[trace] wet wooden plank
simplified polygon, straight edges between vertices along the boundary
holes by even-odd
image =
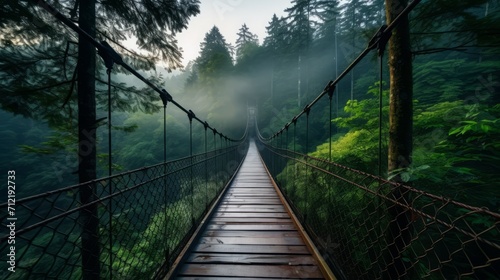
[[[230,200],[224,200],[220,203],[223,204],[241,205],[239,204],[247,205],[251,204],[256,205],[281,205],[281,201],[277,199],[275,200],[268,200],[260,199],[262,200],[255,199],[257,200],[243,199],[234,199]]]
[[[258,193],[268,193],[272,194],[277,195],[273,190],[265,187],[266,184],[259,184],[261,185],[249,186],[240,186],[236,185],[228,191],[228,193],[237,192],[256,193],[254,192],[258,191]],[[258,188],[258,190],[255,189]]]
[[[255,188],[236,188],[228,192],[228,194],[238,194],[257,195],[272,195],[277,197],[277,194],[274,192],[270,190],[266,189],[264,189],[256,191]]]
[[[322,278],[321,272],[317,266],[300,266],[278,265],[247,265],[225,264],[188,264],[180,271],[179,275],[191,275],[214,276],[247,277],[284,277],[300,279],[311,278]]]
[[[269,190],[268,185],[271,183],[266,181],[262,181],[260,182],[255,182],[249,183],[251,182],[245,183],[239,183],[239,184],[234,186],[235,191],[236,190],[240,189],[243,190],[247,190],[252,189],[256,191],[264,191]]]
[[[218,230],[222,229],[227,230],[246,230],[250,231],[255,230],[255,231],[268,230],[280,231],[293,230],[291,231],[296,230],[295,226],[292,224],[281,224],[277,225],[267,224],[257,225],[253,224],[243,225],[235,225],[215,224],[211,223],[207,225],[207,230]]]
[[[179,277],[175,279],[182,280],[242,280],[241,278],[233,277],[223,277],[225,278],[217,277],[216,277],[196,276],[187,276],[183,277]],[[265,278],[265,280],[289,280],[292,278]],[[245,277],[244,280],[263,280],[263,278],[253,278]]]
[[[241,253],[264,254],[291,254],[308,255],[309,251],[305,245],[286,246],[284,245],[275,245],[271,246],[267,245],[234,245],[226,244],[228,245],[216,244],[198,244],[193,248],[193,252],[218,253]]]
[[[221,254],[213,253],[209,254],[203,253],[196,253],[190,255],[186,261],[190,263],[217,263],[240,264],[277,264],[293,266],[300,265],[315,265],[316,262],[312,256],[283,255],[263,254]]]
[[[303,245],[302,239],[298,237],[276,237],[260,238],[238,237],[203,237],[198,241],[202,244],[214,244],[214,245],[218,244],[239,245],[289,245],[293,246],[298,245]]]
[[[267,213],[265,212],[274,213],[286,213],[286,210],[280,205],[256,205],[249,204],[245,205],[236,205],[239,206],[233,205],[221,205],[216,213],[220,213],[222,212],[229,213],[233,212],[234,213]]]
[[[286,213],[285,209],[279,208],[264,208],[260,209],[256,208],[249,207],[251,208],[245,208],[241,207],[243,208],[223,208],[225,209],[225,213],[250,213],[248,214],[255,213]],[[252,205],[242,205],[245,206],[254,206]],[[219,211],[215,213],[222,213]]]
[[[220,217],[215,217],[211,220],[212,223],[221,224],[221,223],[232,224],[277,224],[292,223],[292,220],[289,218],[271,218],[263,217],[253,218],[249,217],[245,218]]]
[[[270,194],[263,194],[245,193],[231,193],[229,194],[228,195],[228,199],[229,197],[234,198],[264,198],[269,199],[274,198],[272,199],[277,199],[279,198],[275,195],[277,194],[268,193]]]
[[[205,231],[203,234],[204,237],[237,237],[258,238],[262,238],[285,237],[300,237],[299,233],[295,231],[228,231],[222,230],[224,231]]]
[[[216,212],[215,214],[214,212],[214,217],[220,218],[224,217],[229,218],[243,218],[241,219],[250,218],[289,218],[288,214],[284,212],[280,213],[270,212],[251,212],[247,213],[235,212]]]
[[[257,205],[268,205],[282,205],[280,200],[278,199],[269,200],[261,199],[232,199],[228,200],[224,200],[221,202],[222,206],[220,207],[223,207],[229,204],[230,205],[236,205],[234,206],[241,205],[248,205],[252,204]]]
[[[183,277],[179,277],[175,279],[182,280],[242,280],[241,278],[229,277],[219,278],[221,277],[213,277],[197,276],[191,277],[193,276],[187,276]],[[265,280],[289,280],[292,278],[265,278]],[[246,280],[263,280],[263,278],[249,278],[247,277],[243,279]]]
[[[239,209],[243,210],[246,209],[254,211],[265,209],[273,210],[280,209],[286,210],[285,209],[283,205],[254,205],[250,204],[244,205],[233,205],[227,204],[225,205],[219,205],[219,207],[216,211],[225,211],[225,209]]]

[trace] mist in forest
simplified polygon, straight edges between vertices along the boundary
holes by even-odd
[[[118,45],[112,45],[131,66],[159,87],[167,90],[177,102],[218,131],[234,139],[242,137],[246,126],[248,105],[258,109],[257,120],[264,136],[269,136],[281,128],[321,93],[330,80],[334,80],[366,46],[370,39],[385,21],[383,1],[293,1],[283,17],[269,17],[266,37],[259,39],[245,23],[239,27],[236,42],[227,42],[217,26],[208,27],[197,58],[174,75],[166,72],[157,60],[129,52]],[[29,31],[41,27],[17,22],[26,32],[23,45],[4,36],[1,49],[2,117],[1,137],[6,157],[15,159],[13,163],[23,169],[39,166],[27,193],[57,188],[72,182],[78,161],[76,157],[77,99],[75,76],[77,57],[75,35],[69,30],[59,30],[43,11],[36,10],[35,16],[46,19],[42,38]],[[455,145],[448,134],[471,116],[490,118],[496,117],[497,95],[489,92],[489,83],[498,77],[498,59],[492,46],[497,45],[497,37],[487,35],[488,24],[497,20],[496,6],[467,1],[460,8],[465,13],[452,24],[445,19],[451,14],[438,2],[422,5],[411,15],[414,73],[416,136],[416,161],[425,166],[427,160],[423,155],[443,148],[442,141]],[[168,160],[189,155],[190,125],[187,114],[172,104],[167,104],[165,132],[163,108],[159,95],[118,65],[111,71],[113,154],[117,172],[161,162],[166,148]],[[377,113],[376,103],[379,72],[376,53],[372,53],[343,78],[337,86],[331,108],[327,98],[318,102],[318,109],[311,116],[311,132],[308,152],[322,155],[322,147],[331,140],[338,144],[338,161],[369,172],[371,161],[368,156],[354,155],[356,150],[342,145],[349,142],[361,147],[376,145],[357,136],[365,130],[374,136]],[[99,169],[102,174],[106,173],[107,135],[107,74],[101,58],[97,57],[96,93]],[[435,125],[425,117],[448,111],[457,106],[461,109],[437,132],[426,129]],[[204,125],[193,121],[194,153],[204,152]],[[427,10],[439,11],[433,18],[433,22],[440,25],[440,33],[430,37],[424,34],[436,31],[428,22]],[[389,86],[386,55],[384,59],[383,88],[386,95]],[[212,130],[209,134],[209,149],[215,149]],[[446,166],[437,155],[432,164]],[[476,40],[463,52],[463,44]],[[477,95],[472,108],[468,98]],[[329,135],[329,124],[333,122],[333,135]],[[167,146],[163,147],[163,135],[167,134]],[[330,110],[332,121],[324,121]],[[297,149],[304,149],[303,143],[297,142]],[[306,132],[298,129],[297,138]],[[483,177],[483,170],[477,170],[478,176]],[[429,182],[438,177],[426,177]],[[457,159],[456,166],[464,164]],[[51,184],[40,183],[42,179]],[[358,161],[348,159],[363,158]]]

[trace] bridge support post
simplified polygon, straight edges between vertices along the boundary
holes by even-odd
[[[79,166],[78,172],[80,183],[85,183],[96,179],[96,118],[95,83],[96,51],[95,48],[84,36],[80,35],[78,47],[78,135],[79,144],[78,146]],[[100,271],[99,220],[97,216],[97,204],[92,204],[80,210],[80,222],[82,227],[81,242],[82,266],[82,273],[83,279],[100,279]],[[96,15],[95,0],[89,0],[80,2],[79,15],[79,27],[90,36],[95,37],[95,25]],[[95,191],[95,183],[91,183],[83,186],[79,190],[80,202],[83,205],[91,203],[97,199]]]

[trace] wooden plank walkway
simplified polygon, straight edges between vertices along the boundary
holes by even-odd
[[[175,279],[187,280],[192,279],[273,279],[324,279],[323,275],[312,255],[282,203],[260,159],[255,143],[251,142],[248,154],[233,183],[228,190],[198,240],[187,253],[185,260],[180,266]]]

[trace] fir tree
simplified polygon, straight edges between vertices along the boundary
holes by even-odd
[[[196,61],[195,67],[202,82],[208,82],[210,81],[231,69],[232,65],[232,49],[231,45],[227,43],[224,37],[220,32],[218,27],[214,26],[205,36],[204,41],[200,45],[200,54]]]
[[[249,31],[249,29],[246,24],[243,24],[238,33],[237,34],[238,37],[236,41],[236,53],[237,61],[241,60],[243,58],[246,49],[258,46],[258,40],[257,35],[256,35]]]

